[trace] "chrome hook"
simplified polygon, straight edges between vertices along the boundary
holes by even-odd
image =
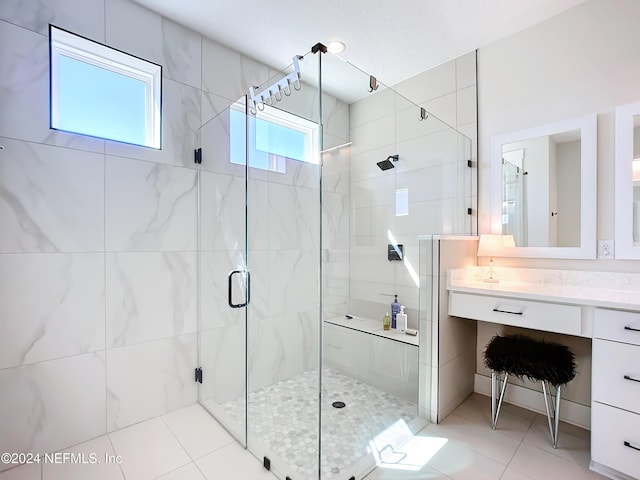
[[[274,99],[275,97],[276,101],[281,101],[283,97],[282,96],[282,89],[279,83],[277,86],[278,87],[278,91],[274,94]]]
[[[292,92],[291,89],[291,82],[289,78],[286,79],[287,85],[283,90],[283,91],[286,96],[290,96]]]
[[[256,104],[256,106],[257,110],[262,111],[264,111],[265,107],[263,102]]]
[[[427,114],[425,109],[422,106],[420,109],[420,121],[426,120],[428,118],[428,114]]]
[[[297,78],[293,85],[293,86],[296,91],[300,91],[301,90],[301,86],[300,75],[298,72],[297,77]],[[297,87],[296,85],[297,83]]]
[[[369,91],[370,93],[378,89],[379,85],[378,85],[376,77],[370,75],[370,87]]]

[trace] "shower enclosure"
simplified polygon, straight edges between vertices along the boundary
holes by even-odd
[[[411,469],[415,467],[400,450],[403,443],[430,420],[432,389],[430,378],[431,333],[418,327],[425,302],[419,291],[431,288],[421,281],[418,270],[419,235],[433,233],[471,234],[471,218],[467,213],[471,195],[470,140],[415,104],[337,56],[325,52],[320,43],[304,56],[295,57],[291,66],[252,88],[248,95],[202,124],[198,154],[199,367],[196,371],[200,403],[270,470],[283,479],[361,479],[378,463]],[[419,330],[417,336],[382,331],[382,319],[396,293],[406,309],[410,329]],[[376,164],[390,157],[394,164],[383,171]]]

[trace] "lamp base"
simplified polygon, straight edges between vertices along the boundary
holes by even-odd
[[[485,278],[484,277],[483,282],[490,283],[499,283],[499,279],[495,278]]]

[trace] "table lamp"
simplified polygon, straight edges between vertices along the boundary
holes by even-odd
[[[499,279],[495,275],[493,269],[493,256],[499,256],[503,254],[503,249],[506,248],[515,247],[515,243],[513,235],[487,234],[482,234],[480,237],[477,254],[478,257],[489,257],[490,268],[488,277],[483,279],[484,282],[493,283],[498,283]]]

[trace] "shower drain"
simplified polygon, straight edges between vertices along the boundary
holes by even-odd
[[[340,401],[336,401],[332,403],[332,407],[340,409],[345,407],[346,405],[344,402]]]

